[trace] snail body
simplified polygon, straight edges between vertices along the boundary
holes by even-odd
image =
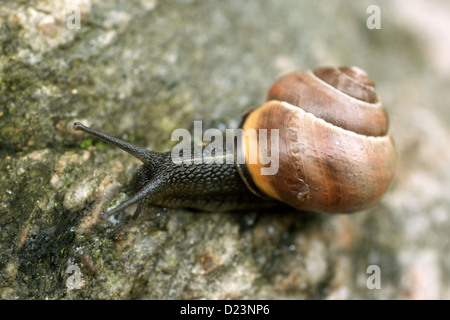
[[[249,129],[278,130],[279,136],[278,148],[279,164],[277,173],[268,175],[261,174],[261,167],[265,166],[259,157],[256,163],[249,160],[249,145],[253,143],[264,149],[270,148],[270,134],[266,144],[260,146],[256,137],[242,137],[240,143],[235,144],[234,158],[238,152],[244,155],[245,162],[225,163],[203,163],[188,165],[171,161],[171,152],[159,153],[134,146],[128,143],[88,128],[79,123],[74,124],[75,129],[87,132],[132,154],[143,162],[143,166],[135,173],[131,184],[136,191],[135,195],[106,214],[114,214],[140,201],[137,212],[146,204],[170,207],[187,207],[210,211],[230,211],[274,206],[281,202],[295,209],[331,213],[352,212],[366,209],[378,201],[388,188],[395,174],[397,157],[394,143],[389,131],[387,113],[374,89],[374,84],[364,71],[356,67],[346,68],[321,68],[314,71],[295,72],[280,78],[269,90],[266,104],[244,115],[240,126],[244,132]]]

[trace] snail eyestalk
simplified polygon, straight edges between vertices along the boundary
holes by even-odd
[[[114,137],[112,137],[103,133],[90,128],[86,126],[79,122],[75,122],[73,126],[74,130],[83,131],[92,135],[112,145],[116,146],[130,154],[146,164],[150,164],[154,163],[156,157],[158,157],[159,153],[142,148],[131,144],[127,142]]]
[[[163,180],[159,179],[156,179],[151,181],[132,197],[119,205],[103,214],[102,213],[102,218],[106,219],[107,218],[119,212],[140,201],[149,195],[157,191],[164,185]],[[137,216],[142,208],[138,208],[133,216]]]

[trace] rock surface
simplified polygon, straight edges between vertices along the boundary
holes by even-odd
[[[25,1],[5,0],[0,5],[0,225],[0,299],[404,299],[450,299],[450,259],[448,254],[450,218],[450,120],[449,105],[450,65],[450,5],[442,1],[376,2],[381,10],[381,29],[367,29],[369,2],[284,0],[271,2],[251,1],[169,1],[43,0]],[[124,214],[103,224],[98,218],[101,212],[127,198],[126,185],[138,163],[124,153],[70,129],[75,119],[102,131],[153,150],[166,151],[173,145],[169,137],[175,128],[192,128],[194,120],[203,120],[203,127],[235,128],[244,109],[261,103],[272,81],[283,72],[295,69],[308,69],[323,65],[357,65],[368,71],[391,116],[391,129],[399,151],[398,175],[387,195],[373,208],[350,216],[286,212],[205,213],[179,209],[148,208],[134,222]],[[374,272],[380,272],[381,289],[372,289]]]

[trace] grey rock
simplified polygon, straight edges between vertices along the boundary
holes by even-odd
[[[5,299],[435,299],[450,299],[448,241],[450,197],[449,95],[450,69],[449,5],[440,1],[380,2],[381,29],[369,30],[366,25],[368,2],[338,1],[163,1],[152,0],[130,1],[81,0],[73,1],[6,1],[0,3],[0,218],[0,298]],[[180,209],[146,208],[136,220],[129,220],[133,208],[104,224],[99,218],[102,212],[129,197],[126,185],[139,163],[124,153],[70,129],[75,119],[112,135],[157,151],[171,150],[170,135],[175,128],[192,128],[193,120],[203,120],[204,127],[235,128],[244,110],[262,103],[267,89],[279,74],[295,69],[309,69],[323,65],[357,65],[368,71],[391,116],[391,129],[399,151],[398,175],[387,195],[373,208],[351,215],[333,215],[287,212],[206,213]],[[372,264],[380,268],[381,290],[371,288]],[[74,17],[80,12],[79,28]]]

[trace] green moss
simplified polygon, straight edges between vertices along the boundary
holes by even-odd
[[[85,141],[84,139],[80,145],[81,148],[85,149],[92,146],[93,144],[93,139],[86,139]]]
[[[80,145],[81,148],[86,149],[90,147],[94,146],[99,150],[106,150],[110,147],[109,146],[101,141],[96,140],[89,138],[90,139],[83,140]]]
[[[126,198],[127,197],[125,193],[119,193],[110,203],[107,208],[107,212],[108,211],[116,207],[122,203]]]
[[[0,52],[4,55],[12,55],[16,53],[18,49],[19,45],[19,38],[18,34],[21,29],[19,25],[8,22],[2,24],[0,28]]]
[[[109,149],[109,145],[106,145],[108,144],[101,142],[103,141],[99,141],[95,143],[95,147],[99,150],[104,150]]]
[[[98,259],[100,257],[101,251],[100,249],[97,249],[93,251],[92,256],[96,259]]]
[[[107,280],[106,281],[106,285],[111,288],[116,286],[118,281],[118,278],[116,273],[111,270],[104,270],[104,274],[105,274]]]

